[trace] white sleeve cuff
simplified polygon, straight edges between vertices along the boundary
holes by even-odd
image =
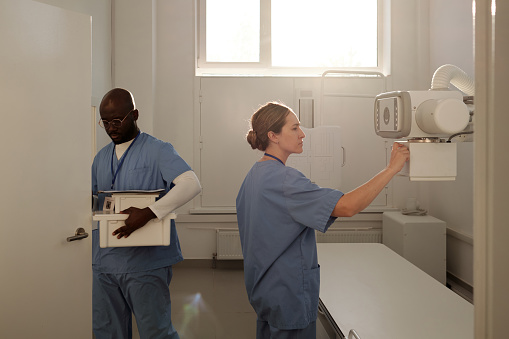
[[[194,172],[191,170],[183,173],[173,180],[175,186],[165,195],[149,207],[160,220],[168,214],[172,212],[192,199],[201,192],[201,186],[199,181]]]

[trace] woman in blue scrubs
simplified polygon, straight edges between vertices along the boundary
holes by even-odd
[[[346,194],[334,189],[320,187],[314,184],[300,172],[284,165],[291,153],[302,153],[304,136],[298,118],[290,108],[280,103],[267,103],[255,112],[251,118],[251,128],[246,139],[253,149],[264,151],[264,155],[249,171],[239,191],[236,202],[238,223],[244,259],[245,283],[250,302],[257,314],[257,338],[298,338],[309,339],[316,338],[316,323],[318,306],[320,277],[316,246],[315,231],[325,232],[337,217],[350,217],[361,211],[371,203],[409,158],[408,148],[394,142],[389,165],[365,184]]]

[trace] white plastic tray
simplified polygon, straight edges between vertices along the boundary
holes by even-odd
[[[144,226],[132,233],[126,238],[117,239],[117,236],[111,235],[115,230],[125,225],[124,221],[128,218],[129,214],[123,214],[96,212],[93,217],[93,221],[99,221],[100,243],[100,248],[113,247],[153,246],[169,246],[171,239],[171,219],[176,219],[176,213],[171,213],[161,220],[156,218],[151,220]]]

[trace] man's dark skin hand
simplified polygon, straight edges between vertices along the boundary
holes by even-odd
[[[156,216],[151,209],[147,207],[142,209],[131,207],[127,209],[120,212],[122,214],[129,214],[129,217],[125,221],[125,225],[115,230],[112,234],[117,236],[117,240],[123,237],[127,238],[131,233],[142,227],[148,222],[154,218],[156,218]]]

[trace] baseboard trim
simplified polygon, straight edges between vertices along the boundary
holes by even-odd
[[[447,286],[453,291],[460,296],[466,300],[471,303],[473,303],[473,295],[474,291],[472,286],[460,278],[457,277],[451,273],[447,272]]]
[[[177,269],[186,268],[208,268],[213,269],[211,268],[220,269],[243,269],[243,260],[224,260],[202,259],[186,259],[172,266]]]

